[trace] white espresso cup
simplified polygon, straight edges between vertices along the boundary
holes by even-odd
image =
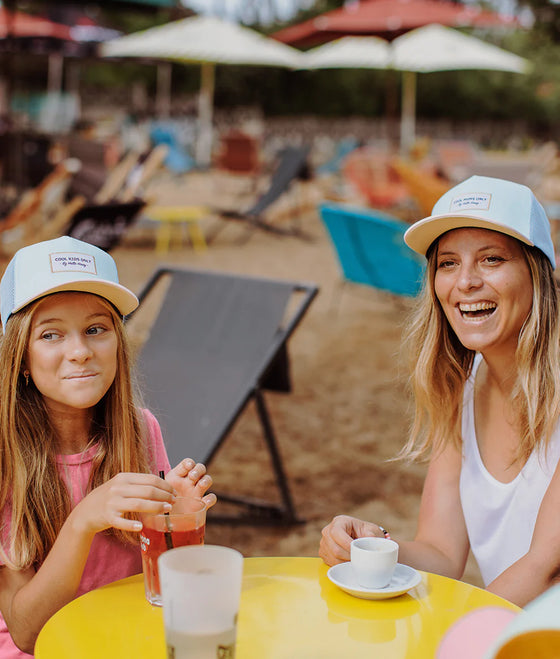
[[[398,556],[398,544],[391,539],[375,537],[364,537],[353,540],[351,544],[351,564],[356,580],[360,586],[374,589],[386,587],[390,583],[397,564]]]

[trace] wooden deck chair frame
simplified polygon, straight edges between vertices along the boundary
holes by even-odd
[[[247,277],[225,273],[190,270],[168,266],[156,269],[139,294],[140,305],[138,311],[153,304],[147,300],[161,300],[157,293],[168,284],[160,308],[138,355],[137,366],[146,402],[161,423],[171,464],[187,456],[208,465],[250,401],[254,401],[279,494],[279,503],[222,493],[219,498],[231,505],[240,514],[222,515],[212,512],[212,521],[260,524],[293,524],[301,521],[297,517],[269,412],[265,403],[264,389],[290,392],[289,364],[287,343],[318,291],[316,285],[297,282]]]

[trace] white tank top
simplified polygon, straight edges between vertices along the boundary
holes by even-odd
[[[513,481],[506,483],[499,482],[486,470],[480,455],[475,432],[474,417],[474,379],[482,357],[479,353],[475,358],[471,375],[465,385],[462,419],[463,459],[460,478],[460,497],[472,552],[479,566],[485,586],[528,551],[541,502],[553,475],[560,456],[560,428],[556,428],[545,456],[543,451],[534,450],[520,472]]]

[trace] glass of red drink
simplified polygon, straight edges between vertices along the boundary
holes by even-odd
[[[193,498],[184,498],[178,497],[174,503],[171,512],[163,514],[140,513],[140,519],[143,525],[140,537],[146,598],[152,605],[161,606],[162,602],[157,560],[160,555],[169,549],[189,545],[200,545],[204,543],[207,505],[201,500]]]

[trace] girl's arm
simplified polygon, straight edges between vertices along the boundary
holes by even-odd
[[[489,590],[509,600],[522,607],[560,580],[560,461],[541,503],[535,526],[529,551],[488,585]]]
[[[63,606],[73,599],[79,585],[93,538],[96,533],[112,527],[128,531],[139,531],[142,527],[141,522],[124,518],[126,512],[164,512],[170,509],[175,494],[172,486],[156,476],[149,474],[121,473],[86,496],[72,511],[65,522],[50,552],[37,572],[30,568],[23,570],[14,570],[4,567],[0,569],[0,608],[14,642],[23,651],[32,653],[38,633],[47,620]]]
[[[456,448],[448,447],[441,454],[431,459],[423,490],[417,532],[414,541],[402,542],[393,537],[399,544],[399,562],[424,570],[459,579],[463,574],[468,555],[469,545],[459,495],[459,480],[461,464],[461,454]],[[350,543],[353,538],[369,535],[384,536],[379,525],[339,515],[323,531],[320,547],[320,555],[326,563],[330,565],[350,559]]]

